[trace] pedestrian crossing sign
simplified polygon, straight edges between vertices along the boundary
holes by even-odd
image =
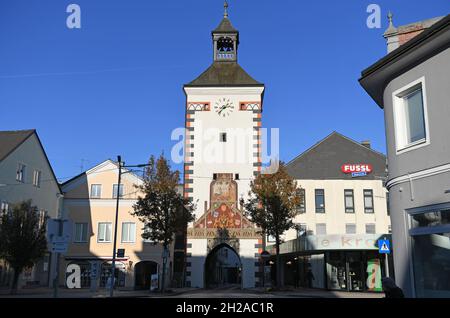
[[[384,254],[389,254],[390,252],[390,244],[389,240],[385,239],[381,240],[378,240],[379,253]]]

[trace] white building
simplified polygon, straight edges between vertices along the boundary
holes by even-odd
[[[365,290],[379,291],[381,287],[381,278],[384,273],[384,258],[378,254],[377,240],[390,235],[390,218],[387,205],[387,191],[384,185],[386,174],[386,156],[371,149],[369,142],[358,143],[338,133],[334,132],[294,159],[287,164],[287,171],[295,179],[304,199],[299,208],[299,213],[295,220],[299,230],[291,230],[285,233],[281,251],[284,255],[285,284],[308,286],[308,270],[313,273],[312,287],[358,291]],[[268,240],[268,244],[274,243]]]
[[[193,81],[183,86],[186,96],[186,145],[185,150],[184,195],[197,203],[196,221],[188,225],[186,256],[186,285],[194,287],[204,287],[217,284],[210,272],[215,253],[222,248],[228,248],[239,256],[239,263],[234,270],[239,272],[238,278],[227,282],[239,284],[243,287],[254,287],[258,279],[259,268],[256,264],[260,250],[261,238],[256,232],[256,228],[244,217],[238,203],[239,199],[247,197],[250,181],[261,169],[261,143],[260,139],[261,117],[264,86],[249,76],[237,62],[239,39],[239,32],[232,26],[225,7],[224,18],[212,34],[214,56],[212,65]]]
[[[13,204],[26,200],[31,200],[41,214],[54,219],[58,216],[62,196],[58,183],[40,140],[35,130],[23,130],[19,131],[0,131],[0,197],[1,211],[6,211],[11,208]],[[51,255],[47,254],[32,270],[26,270],[19,279],[19,287],[26,284],[41,285],[49,285],[51,282],[51,273],[50,269]],[[8,268],[8,264],[0,263],[0,285],[10,285],[12,277],[12,270]]]

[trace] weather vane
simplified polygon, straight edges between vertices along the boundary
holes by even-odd
[[[228,18],[228,10],[227,12],[228,8],[228,4],[226,0],[224,2],[224,18]]]

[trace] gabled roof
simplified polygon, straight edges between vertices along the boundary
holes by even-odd
[[[259,82],[254,79],[236,62],[214,62],[208,69],[201,74],[195,79],[189,83],[184,85],[186,87],[194,87],[198,86],[202,87],[207,86],[264,86],[264,84]]]
[[[224,17],[216,29],[213,30],[212,33],[238,33],[238,30],[233,27],[230,20],[226,17]]]
[[[25,142],[29,138],[33,135],[35,135],[41,149],[43,153],[45,159],[49,167],[49,169],[60,192],[62,192],[58,181],[48,158],[43,146],[37,133],[35,129],[28,129],[30,130],[6,131],[0,131],[0,162],[6,158]]]
[[[317,179],[321,180],[328,179],[355,179],[349,174],[345,174],[340,171],[343,164],[371,164],[373,168],[372,173],[356,179],[381,179],[386,177],[386,158],[384,154],[373,150],[355,141],[336,132],[333,132],[310,148],[286,164],[286,168],[289,174],[295,179]]]
[[[7,157],[36,131],[32,129],[30,130],[6,131],[0,131],[0,162]]]
[[[98,164],[91,168],[69,179],[61,184],[61,187],[65,187],[69,184],[83,176],[88,175],[94,173],[99,170],[110,164],[115,165],[118,169],[118,162],[110,159],[108,159]],[[127,175],[131,175],[137,179],[142,181],[142,178],[136,174],[125,168],[122,168],[122,173],[127,173]]]

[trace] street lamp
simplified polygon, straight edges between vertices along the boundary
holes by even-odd
[[[145,164],[133,165],[125,166],[121,159],[119,154],[117,158],[118,160],[119,168],[118,177],[118,181],[116,199],[116,207],[115,220],[114,231],[113,252],[112,265],[111,274],[110,297],[114,297],[113,296],[115,281],[115,268],[116,258],[117,236],[118,218],[119,208],[119,203],[121,195],[120,196],[121,175],[132,171],[122,172],[122,168],[130,168],[137,167],[137,168],[149,166],[149,164]]]

